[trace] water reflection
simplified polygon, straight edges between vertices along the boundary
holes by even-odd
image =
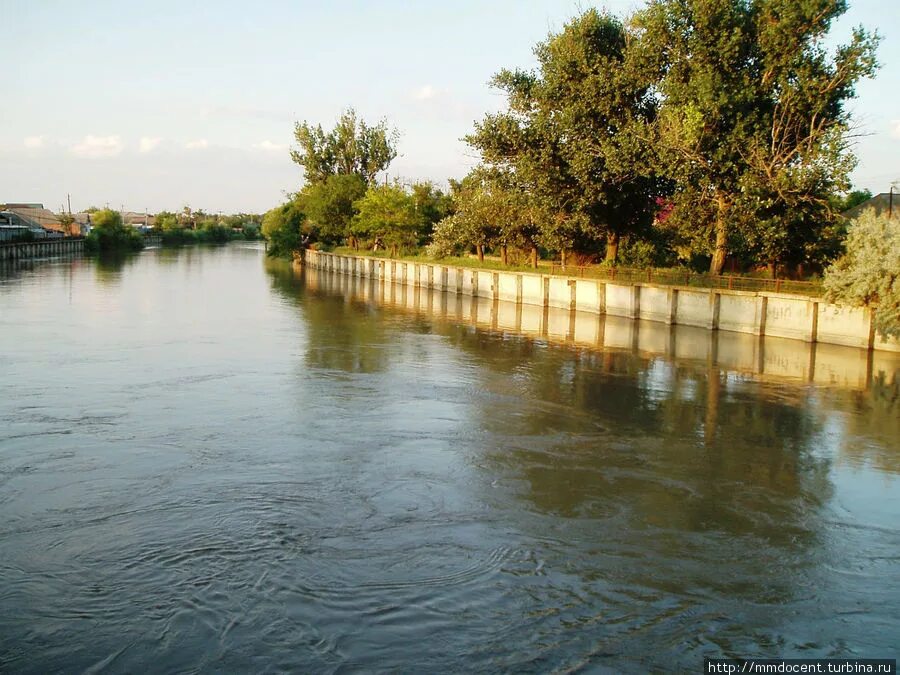
[[[138,257],[137,253],[124,251],[111,251],[102,253],[93,258],[88,258],[94,263],[96,272],[96,277],[98,281],[105,285],[117,284],[122,281],[123,274],[127,269],[134,265]]]
[[[406,311],[434,322],[446,319],[505,334],[512,334],[604,350],[624,350],[644,356],[659,356],[680,362],[701,363],[727,372],[751,375],[756,380],[775,382],[802,382],[856,389],[870,389],[874,377],[892,386],[900,380],[900,355],[825,344],[814,344],[769,336],[761,338],[752,335],[627,319],[503,302],[360,278],[311,268],[306,270],[283,268],[280,274],[298,276],[298,284],[308,286],[309,292],[342,297],[348,301]]]
[[[579,671],[620,672],[697,671],[704,656],[863,656],[890,652],[900,626],[900,540],[896,362],[885,356],[637,322],[530,308],[294,270],[234,244],[221,249],[142,252],[111,284],[98,279],[94,264],[37,267],[0,288],[0,374],[14,396],[0,397],[0,663],[17,672],[83,671],[204,670],[515,672]]]
[[[325,341],[331,328],[343,350],[365,350],[370,336],[347,340],[342,316],[378,315],[367,323],[386,325],[396,316],[408,317],[403,330],[438,335],[478,365],[479,406],[474,424],[482,449],[473,461],[485,475],[484,499],[499,506],[511,498],[524,501],[516,525],[542,544],[540,567],[570,572],[553,575],[552,589],[578,599],[577,608],[557,609],[560,620],[586,626],[599,622],[608,628],[591,649],[618,655],[654,642],[687,652],[714,644],[725,654],[796,651],[839,653],[847,642],[821,627],[843,607],[829,601],[820,589],[841,586],[840,600],[856,604],[867,592],[870,576],[851,584],[846,576],[860,567],[896,578],[880,555],[898,548],[900,532],[881,529],[883,512],[871,511],[872,523],[844,521],[859,506],[835,463],[871,464],[882,474],[899,474],[898,358],[854,349],[565,312],[452,295],[309,269],[281,272],[295,277],[292,292],[315,298],[329,309],[304,317]],[[891,610],[869,604],[858,624],[874,630]],[[353,360],[325,365],[353,371]]]

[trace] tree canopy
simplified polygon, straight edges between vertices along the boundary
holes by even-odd
[[[373,185],[357,203],[358,214],[353,218],[352,231],[355,236],[371,240],[376,245],[389,246],[393,252],[402,247],[411,247],[417,245],[417,230],[421,221],[416,211],[415,199],[399,184],[381,186]]]
[[[761,259],[783,258],[817,236],[817,228],[834,220],[827,196],[847,187],[847,175],[854,162],[846,147],[850,120],[845,105],[859,79],[874,74],[877,37],[858,27],[849,42],[830,54],[822,44],[833,20],[846,11],[845,0],[654,0],[633,18],[638,37],[630,56],[636,70],[642,70],[660,102],[659,114],[646,139],[657,147],[657,169],[673,182],[671,226],[679,227],[694,246],[712,254],[711,271],[720,274],[729,248],[749,244]]]
[[[107,208],[94,212],[92,219],[92,227],[87,237],[85,246],[88,251],[101,253],[112,252],[137,251],[143,248],[143,236],[133,228],[124,224],[122,216],[119,212]]]
[[[264,215],[261,228],[263,235],[269,242],[268,253],[272,256],[290,256],[293,251],[300,249],[302,241],[301,234],[301,226],[306,218],[296,198],[285,203],[271,210]]]
[[[359,117],[353,108],[349,108],[341,116],[333,130],[327,132],[319,125],[314,126],[305,121],[295,124],[295,138],[300,148],[291,151],[292,160],[304,168],[304,178],[308,184],[324,182],[329,176],[358,174],[367,183],[373,183],[377,174],[385,170],[397,155],[398,131],[389,129],[385,119],[371,126]]]
[[[615,17],[591,9],[578,16],[534,49],[539,63],[539,72],[501,70],[492,82],[507,94],[509,111],[487,115],[466,140],[481,152],[486,163],[508,173],[515,188],[529,194],[544,211],[543,240],[547,247],[558,250],[605,240],[608,257],[615,259],[619,236],[650,225],[654,206],[655,182],[647,156],[649,148],[642,144],[637,133],[654,118],[656,105],[648,87],[627,64],[625,57],[629,37],[624,25]]]

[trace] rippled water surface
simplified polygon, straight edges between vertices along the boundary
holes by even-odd
[[[125,262],[53,261],[0,270],[0,672],[281,671],[497,672],[699,670],[703,656],[896,657],[900,624],[900,371],[897,358],[846,351],[840,363],[859,363],[859,374],[822,384],[820,378],[722,366],[720,358],[680,358],[678,349],[653,352],[636,336],[631,347],[589,346],[549,335],[523,335],[453,313],[457,298],[435,297],[428,312],[407,305],[361,281],[266,262],[259,247],[235,245],[220,249],[151,250]],[[791,360],[816,358],[806,345],[765,343],[765,361]],[[701,331],[671,337],[688,347],[711,336]],[[633,324],[635,335],[652,337],[668,327]]]

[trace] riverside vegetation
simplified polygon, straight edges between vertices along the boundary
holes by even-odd
[[[869,239],[892,225],[862,227],[850,238],[841,211],[867,198],[866,192],[852,191],[848,176],[856,161],[850,150],[852,123],[848,108],[857,82],[876,73],[878,34],[856,27],[847,42],[831,51],[822,47],[833,22],[848,9],[844,0],[657,0],[625,18],[592,9],[580,14],[535,47],[536,70],[501,69],[491,83],[506,95],[507,109],[486,115],[464,140],[481,156],[481,163],[445,193],[427,181],[409,184],[376,180],[396,156],[399,136],[384,120],[370,127],[349,108],[331,131],[305,121],[296,125],[292,159],[303,168],[305,183],[287,202],[266,214],[261,225],[272,255],[284,255],[308,245],[391,252],[425,250],[431,258],[492,253],[504,264],[538,264],[541,258],[557,258],[561,264],[685,268],[720,276],[726,269],[796,277],[854,274],[854,282],[829,281],[826,289],[833,300],[879,304],[879,325],[886,334],[900,334],[900,294],[891,283],[863,286],[877,271],[886,280],[900,277],[896,256],[855,255],[849,248],[869,249]]]

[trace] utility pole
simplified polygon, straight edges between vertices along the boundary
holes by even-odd
[[[67,193],[67,196],[68,212],[70,216],[72,212],[71,209],[71,204],[70,193]]]

